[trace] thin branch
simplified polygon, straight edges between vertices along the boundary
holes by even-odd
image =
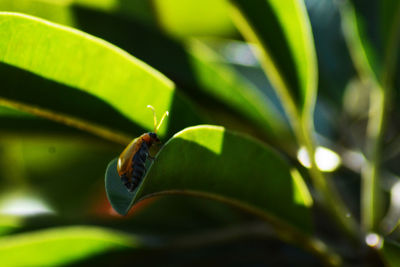
[[[59,113],[39,107],[37,107],[12,100],[0,97],[0,105],[6,106],[38,116],[72,127],[82,130],[107,140],[117,143],[125,145],[129,143],[133,139],[125,135],[117,132],[91,122],[80,119],[64,114]]]

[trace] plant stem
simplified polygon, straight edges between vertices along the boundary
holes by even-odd
[[[297,131],[298,142],[306,148],[311,162],[311,166],[309,170],[310,176],[315,187],[320,193],[326,210],[330,212],[332,216],[340,226],[345,234],[355,241],[359,241],[359,229],[356,221],[336,190],[334,185],[325,176],[318,168],[315,161],[315,156],[314,156],[316,148],[315,141],[313,136],[314,130],[313,124],[311,118],[298,119],[301,121],[300,127]]]
[[[126,135],[100,125],[87,121],[65,114],[58,113],[41,107],[36,107],[32,105],[26,104],[16,101],[0,97],[0,105],[6,106],[44,118],[69,126],[73,127],[92,134],[99,137],[112,142],[121,144],[125,145],[129,143],[133,139]]]
[[[368,137],[368,141],[367,145],[369,160],[363,173],[362,199],[363,225],[366,231],[377,231],[383,215],[382,195],[382,191],[380,187],[380,171],[382,159],[382,149],[387,115],[390,108],[390,99],[393,81],[398,54],[398,47],[400,36],[399,30],[400,24],[400,6],[398,3],[394,18],[390,26],[389,33],[385,49],[384,65],[382,71],[380,80],[382,85],[381,87],[377,81],[372,90],[370,98],[370,111],[367,131]]]
[[[371,85],[369,118],[367,128],[367,161],[363,169],[362,174],[361,202],[362,224],[365,232],[377,230],[378,224],[382,216],[382,194],[379,181],[383,139],[386,118],[390,102],[390,94],[393,82],[393,78],[398,55],[398,47],[400,36],[399,28],[400,26],[400,5],[397,4],[390,26],[384,49],[385,55],[383,63],[383,67],[380,71],[380,77],[377,76],[378,68],[370,62],[369,55],[365,46],[366,41],[362,37],[365,30],[357,22],[357,17],[356,12],[353,6],[348,3],[340,6],[344,25],[343,29],[352,59],[361,80],[367,85]]]
[[[374,87],[371,92],[370,111],[367,132],[367,155],[368,159],[362,173],[362,194],[361,198],[362,220],[362,224],[365,231],[370,231],[377,230],[378,224],[382,216],[382,198],[379,181],[379,176],[381,161],[381,149],[383,140],[384,124],[386,113],[386,109],[387,99],[385,91],[384,89]]]

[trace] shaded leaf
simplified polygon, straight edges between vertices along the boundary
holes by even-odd
[[[297,108],[300,113],[312,111],[316,96],[317,76],[317,66],[311,29],[303,2],[293,0],[287,1],[271,0],[273,1],[259,0],[250,1],[242,0],[231,0],[234,7],[233,17],[237,25],[247,39],[258,44],[260,48],[259,55],[264,68],[268,76],[281,98],[288,111],[292,113]]]
[[[365,1],[348,0],[341,3],[340,8],[343,20],[343,28],[354,63],[361,77],[365,79],[373,79],[377,82],[386,86],[391,86],[392,81],[398,59],[398,47],[400,35],[399,33],[400,25],[400,2],[395,0],[389,0],[377,1],[373,0]]]
[[[380,250],[380,251],[385,263],[385,266],[389,267],[393,267],[400,266],[400,244],[396,242],[385,239],[383,245],[383,246]]]
[[[20,219],[14,216],[0,215],[0,236],[8,234],[20,228],[21,228],[22,224]]]
[[[78,217],[88,213],[89,204],[94,196],[99,194],[98,189],[103,187],[99,179],[104,174],[99,166],[107,164],[110,157],[122,148],[117,145],[111,145],[92,138],[84,139],[66,135],[56,135],[24,136],[20,134],[11,136],[2,136],[0,143],[1,152],[0,159],[0,200],[8,202],[13,199],[28,198],[32,194],[41,200],[61,217]],[[77,211],[76,206],[81,206]]]

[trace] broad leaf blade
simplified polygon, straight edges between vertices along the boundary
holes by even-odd
[[[68,264],[100,254],[111,251],[136,248],[140,246],[140,242],[133,237],[101,228],[93,227],[85,227],[68,227],[51,229],[28,233],[19,234],[7,237],[0,238],[0,257],[4,266],[56,266]]]
[[[259,45],[261,49],[259,54],[265,70],[269,78],[285,104],[292,113],[296,107],[300,113],[304,111],[309,113],[313,108],[316,96],[317,76],[317,65],[311,29],[305,9],[303,1],[289,0],[290,1],[271,0],[273,1],[261,0],[248,1],[244,0],[231,0],[234,7],[234,18],[239,28],[247,39]]]
[[[70,3],[61,6],[54,3],[46,3],[46,5],[56,5],[59,9],[63,8],[72,14],[75,20],[69,21],[58,19],[45,12],[41,12],[41,5],[35,2],[27,6],[17,1],[14,5],[4,4],[5,7],[22,11],[71,26],[76,27],[86,32],[103,38],[117,45],[159,70],[170,78],[198,105],[211,112],[214,123],[228,125],[233,128],[267,138],[273,143],[290,148],[292,144],[286,139],[291,139],[290,132],[286,124],[267,99],[258,92],[256,88],[233,69],[218,63],[218,55],[212,53],[200,42],[191,42],[184,44],[170,38],[153,28],[148,27],[134,20],[124,19],[106,12],[101,12],[95,8],[91,9],[74,6]],[[87,114],[97,114],[101,119],[101,125],[110,125],[126,132],[134,132],[140,135],[140,129],[134,128],[111,111],[99,105],[94,101],[90,101],[94,112],[88,113],[82,107],[83,112],[76,112],[72,115]],[[97,122],[98,118],[91,116],[87,120]],[[223,113],[217,117],[216,113]],[[46,87],[41,84],[37,87]],[[231,117],[225,116],[232,113]],[[141,36],[140,40],[135,36]],[[33,85],[38,81],[32,81]],[[110,28],[114,31],[106,30]]]
[[[48,85],[48,81],[58,83],[47,88],[25,87],[18,83],[18,78],[27,76],[18,72],[13,72],[16,76],[0,93],[0,97],[26,105],[45,110],[48,118],[56,117],[51,112],[58,112],[67,115],[74,114],[73,104],[70,108],[64,103],[71,99],[56,99],[57,93],[54,89],[60,90],[61,95],[65,94],[76,97],[71,91],[75,89],[101,100],[118,113],[142,128],[153,129],[152,115],[145,107],[150,104],[154,106],[159,114],[170,109],[171,118],[175,116],[174,123],[175,130],[200,119],[186,100],[176,94],[173,83],[158,72],[120,49],[102,40],[79,31],[58,25],[36,18],[14,13],[0,13],[0,62],[4,63],[3,68],[7,69],[18,68],[45,78],[36,82],[44,82]],[[160,130],[161,135],[166,134],[168,120]],[[55,100],[42,97],[48,93],[54,96]],[[184,116],[175,117],[178,113],[185,111]],[[84,120],[83,125],[91,121]],[[86,113],[91,113],[89,107]]]
[[[209,198],[229,203],[265,216],[271,219],[278,218],[295,227],[308,230],[311,226],[310,209],[311,199],[303,180],[298,173],[290,170],[290,166],[273,150],[258,142],[240,135],[226,131],[222,127],[208,126],[198,126],[183,130],[167,142],[160,152],[137,191],[131,194],[124,188],[116,171],[116,160],[112,161],[108,167],[106,175],[106,190],[111,203],[118,212],[126,214],[133,204],[144,198],[162,194],[185,194]]]

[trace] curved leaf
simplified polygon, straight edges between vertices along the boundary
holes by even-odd
[[[44,230],[28,233],[19,234],[7,237],[0,238],[0,256],[2,260],[2,265],[7,266],[55,266],[68,264],[99,254],[111,251],[136,248],[140,246],[140,242],[134,237],[108,230],[96,227],[67,227]]]
[[[369,1],[362,2],[351,0],[343,1],[340,9],[343,20],[343,28],[354,63],[361,77],[365,79],[372,79],[377,82],[386,87],[388,86],[392,87],[393,77],[398,59],[398,46],[400,39],[399,28],[400,30],[400,2],[395,0]]]
[[[286,1],[274,0],[255,0],[251,1],[241,0],[231,0],[234,7],[233,11],[234,19],[237,25],[247,39],[254,42],[260,46],[260,58],[264,68],[269,78],[283,101],[289,112],[295,112],[295,108],[300,112],[308,112],[312,111],[315,101],[317,85],[317,66],[312,34],[310,25],[303,1],[291,0]]]
[[[310,210],[311,200],[308,190],[298,172],[290,170],[290,166],[273,150],[254,140],[228,131],[221,127],[209,126],[198,126],[196,127],[188,128],[178,133],[165,144],[143,181],[134,194],[128,192],[121,182],[116,170],[116,159],[109,164],[106,173],[106,188],[108,197],[115,210],[122,214],[126,214],[132,206],[140,200],[156,195],[171,194],[184,194],[209,198],[229,203],[260,215],[274,222],[277,218],[295,227],[308,230],[311,226]]]
[[[289,144],[292,138],[290,131],[282,116],[274,107],[269,98],[264,95],[251,83],[243,76],[228,65],[223,65],[221,57],[201,42],[193,40],[187,44],[187,52],[190,57],[193,70],[200,85],[199,91],[206,93],[210,97],[214,97],[239,114],[249,120],[272,139],[275,143],[278,142]]]
[[[170,38],[153,28],[146,27],[140,23],[96,10],[74,6],[72,10],[70,5],[61,5],[69,12],[73,12],[74,21],[64,21],[53,16],[42,11],[41,4],[35,2],[30,6],[23,5],[18,1],[13,5],[8,4],[4,7],[12,8],[68,25],[76,27],[84,31],[103,38],[117,45],[161,71],[178,84],[179,89],[184,90],[196,104],[211,112],[214,123],[225,124],[237,129],[268,138],[273,144],[280,144],[286,148],[290,148],[291,144],[286,140],[291,137],[288,127],[266,98],[259,93],[256,88],[233,69],[220,63],[217,55],[208,49],[200,42],[190,42],[184,45]],[[115,118],[107,119],[124,131],[139,132],[137,129],[130,130],[116,114]],[[102,117],[102,125],[111,114],[103,108],[92,106],[92,110],[96,108],[95,113]],[[107,28],[113,28],[113,31],[108,31]],[[216,113],[223,113],[217,117]],[[141,36],[140,40],[135,36]],[[92,122],[94,118],[89,118]]]
[[[76,10],[76,17],[81,18],[78,27],[86,32],[99,36],[116,44],[157,69],[166,75],[176,83],[178,88],[187,94],[192,101],[209,113],[216,124],[225,124],[236,129],[253,133],[257,132],[258,136],[266,136],[270,139],[281,141],[290,135],[287,125],[263,96],[259,94],[256,88],[233,69],[220,63],[218,55],[210,51],[202,42],[193,39],[188,42],[178,42],[159,32],[134,21],[127,20],[88,10]],[[114,31],[106,31],[109,26]],[[140,41],[134,36],[141,36]],[[92,19],[84,19],[88,17]]]
[[[150,104],[154,106],[159,114],[169,109],[174,126],[168,127],[168,120],[161,129],[161,135],[165,134],[168,128],[175,127],[175,131],[200,119],[183,97],[176,94],[173,83],[155,70],[118,48],[102,40],[79,31],[51,23],[40,19],[20,14],[2,12],[0,16],[0,57],[1,67],[7,75],[5,88],[0,91],[0,99],[10,102],[11,106],[72,125],[81,118],[76,116],[86,116],[77,127],[97,133],[95,129],[84,129],[92,120],[101,125],[102,119],[97,117],[90,108],[84,112],[75,113],[73,103],[82,98],[87,100],[88,96],[93,96],[109,106],[110,110],[131,121],[142,128],[153,129],[152,114],[145,107]],[[185,116],[176,117],[179,112],[184,112]],[[67,116],[72,116],[71,120],[63,121]],[[31,73],[38,75],[34,78]],[[112,128],[112,119],[109,123]],[[27,81],[30,86],[26,87]],[[22,73],[19,69],[26,71]]]
[[[389,267],[393,267],[400,266],[400,244],[396,242],[384,239],[383,247],[379,250],[382,256],[385,263],[385,266]]]
[[[370,98],[369,115],[367,129],[367,160],[365,169],[369,171],[363,172],[361,201],[362,213],[362,221],[366,230],[373,231],[370,229],[377,229],[383,216],[384,198],[381,188],[380,176],[383,151],[387,120],[391,104],[391,91],[395,86],[395,69],[399,60],[398,56],[400,36],[400,2],[393,0],[371,1],[363,2],[348,0],[343,2],[341,9],[344,31],[352,58],[361,80],[370,87]]]
[[[14,216],[0,215],[0,236],[6,235],[9,234],[9,233],[19,229],[22,225],[23,224],[20,219]]]

